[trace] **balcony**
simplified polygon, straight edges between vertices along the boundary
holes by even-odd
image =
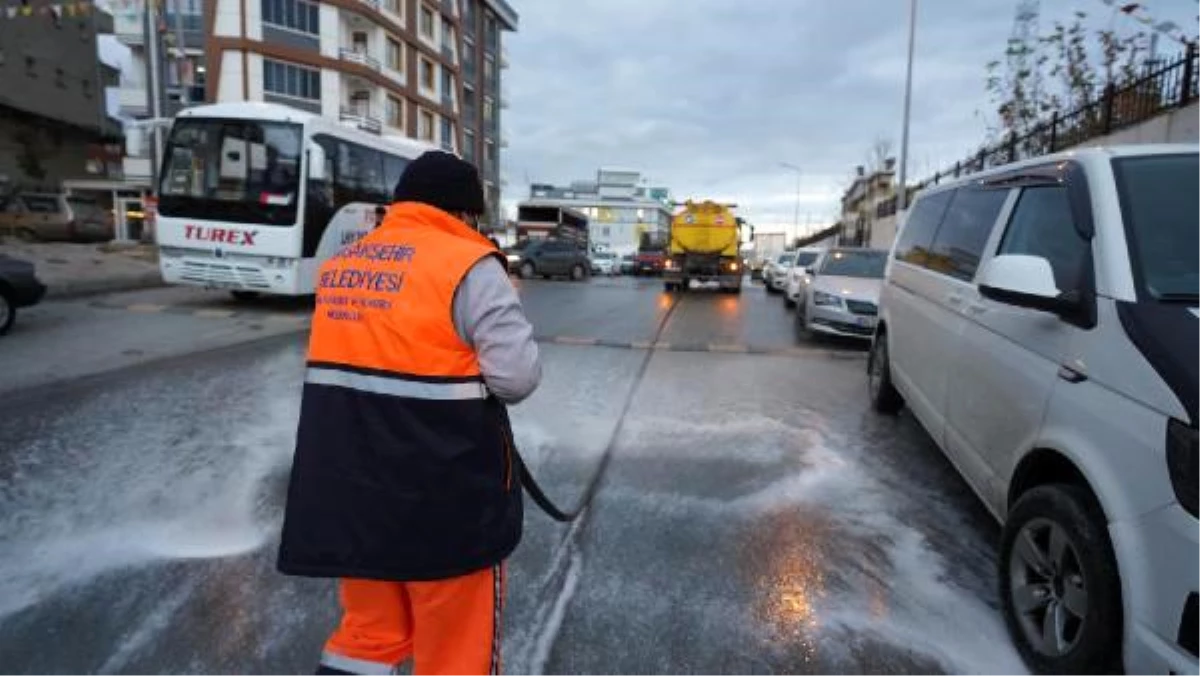
[[[371,116],[368,111],[363,111],[348,107],[342,107],[340,110],[340,121],[347,123],[361,130],[376,134],[382,134],[382,122],[379,118]]]
[[[344,61],[361,65],[376,71],[380,71],[380,61],[364,52],[353,48],[341,48],[339,52],[340,58]]]

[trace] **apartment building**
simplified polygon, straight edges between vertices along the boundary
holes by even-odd
[[[30,12],[14,12],[0,19],[0,201],[7,192],[22,189],[59,190],[65,180],[109,180],[121,177],[120,151],[121,129],[105,110],[105,89],[116,84],[118,72],[99,60],[96,36],[112,32],[113,17],[89,6],[88,11],[67,13],[62,7],[30,7]]]
[[[662,243],[668,233],[672,214],[672,203],[669,191],[662,187],[646,187],[638,171],[611,168],[598,170],[595,180],[575,181],[566,187],[535,183],[531,185],[529,199],[521,203],[520,207],[564,207],[573,209],[585,215],[589,222],[589,240],[593,246],[621,254],[635,253],[644,235],[653,243]]]
[[[500,33],[517,29],[517,14],[502,0],[213,0],[205,4],[207,72],[205,80],[208,101],[267,101],[285,104],[342,121],[369,132],[420,139],[458,153],[480,167],[492,207],[500,205],[499,152],[504,143],[499,128],[501,106],[500,70],[504,63]],[[493,208],[491,218],[500,223],[499,208]]]

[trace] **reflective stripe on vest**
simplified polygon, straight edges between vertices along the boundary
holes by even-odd
[[[481,400],[489,397],[483,382],[433,382],[406,378],[401,374],[373,375],[330,368],[308,367],[305,382],[312,384],[334,386],[368,393],[428,400]]]

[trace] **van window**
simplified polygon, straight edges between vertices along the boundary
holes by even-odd
[[[945,191],[918,199],[901,230],[895,251],[895,259],[921,266],[925,265],[935,234],[953,194],[953,191]]]
[[[1052,268],[1056,284],[1060,291],[1078,290],[1089,246],[1088,241],[1081,237],[1074,223],[1066,188],[1057,186],[1024,188],[1013,212],[999,250],[999,254],[1019,254],[1039,256],[1048,260]]]
[[[1004,190],[988,190],[976,188],[963,188],[956,191],[934,240],[931,254],[926,264],[930,269],[967,281],[973,279],[984,249],[1010,191]]]
[[[809,267],[818,259],[818,252],[797,252],[795,259],[795,267]]]

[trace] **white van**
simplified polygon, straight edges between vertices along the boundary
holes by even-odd
[[[992,169],[925,190],[912,207],[892,249],[869,364],[869,389],[875,410],[893,413],[905,404],[1004,526],[999,556],[999,591],[1010,633],[1028,665],[1043,673],[1095,673],[1121,666],[1135,673],[1197,673],[1198,523],[1197,519],[1198,257],[1200,250],[1198,148],[1189,144],[1083,149]]]

